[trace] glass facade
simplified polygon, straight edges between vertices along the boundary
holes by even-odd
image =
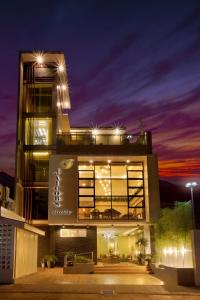
[[[107,220],[111,219],[124,220],[135,220],[144,219],[144,209],[145,205],[144,196],[144,177],[143,162],[135,162],[130,164],[120,163],[110,163],[112,164],[98,162],[93,164],[79,163],[79,219],[86,219]]]
[[[51,139],[52,133],[52,120],[49,118],[42,118],[44,119],[38,118],[27,118],[25,128],[26,128],[25,137],[25,141],[26,145],[50,145],[52,142],[52,137]]]

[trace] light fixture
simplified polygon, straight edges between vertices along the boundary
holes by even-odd
[[[96,128],[92,130],[92,134],[95,135],[99,134],[98,133],[98,129]]]
[[[36,62],[39,64],[43,64],[44,60],[44,58],[42,54],[38,54],[36,57]]]
[[[111,160],[106,161],[108,162],[109,165],[111,162]]]
[[[59,102],[57,102],[57,107],[60,107],[61,105],[61,103]]]
[[[57,90],[60,90],[61,86],[59,85],[57,85]]]
[[[198,185],[197,182],[189,182],[185,184],[185,187],[189,188],[194,187],[196,187]]]
[[[63,83],[61,87],[63,91],[66,90],[66,85],[64,84]]]
[[[36,156],[46,156],[50,154],[47,152],[33,152],[33,155]]]
[[[89,164],[93,164],[93,160],[88,161],[91,163]]]
[[[59,64],[57,67],[58,72],[60,72],[60,73],[64,72],[65,68],[63,64]]]
[[[126,160],[126,163],[129,164],[130,162],[130,160]]]
[[[119,135],[120,131],[121,130],[117,127],[116,129],[115,127],[115,134],[118,135]]]

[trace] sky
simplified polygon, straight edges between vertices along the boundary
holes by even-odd
[[[149,0],[118,0],[77,0],[31,1],[9,0],[0,2],[0,139],[0,170],[14,176],[15,167],[16,119],[17,114],[18,80],[18,54],[20,50],[63,51],[66,59],[72,109],[70,113],[70,119],[72,126],[107,126],[126,126],[128,131],[134,133],[139,132],[141,120],[145,129],[152,131],[153,139],[153,151],[157,154],[159,161],[159,174],[161,179],[182,184],[189,180],[199,180],[200,172],[200,2],[193,0],[181,1]]]

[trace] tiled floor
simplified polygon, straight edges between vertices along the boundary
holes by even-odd
[[[48,300],[97,300],[101,299],[138,300],[169,300],[173,299],[182,300],[190,300],[200,299],[200,289],[192,289],[181,287],[174,288],[170,290],[170,287],[164,286],[162,282],[154,276],[147,274],[62,274],[62,268],[56,268],[52,269],[39,269],[37,273],[16,280],[16,283],[11,285],[0,285],[0,299],[3,300],[11,299],[16,300],[41,300],[39,299]]]

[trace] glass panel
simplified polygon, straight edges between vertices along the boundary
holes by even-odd
[[[94,185],[94,180],[84,179],[86,180],[81,179],[80,181],[79,179],[79,187],[93,187]]]
[[[96,179],[95,182],[95,195],[98,196],[110,196],[111,194],[111,180],[109,179]]]
[[[126,196],[127,194],[127,180],[112,180],[112,196]]]
[[[94,174],[94,172],[92,171],[79,171],[79,178],[93,178]]]
[[[35,219],[47,219],[48,217],[48,189],[38,188],[40,189],[37,188],[33,189],[32,190],[32,218]]]
[[[95,207],[97,211],[99,214],[98,218],[101,219],[111,219],[111,197],[109,196],[104,196],[100,197],[95,197]],[[94,218],[94,217],[95,216],[91,217]],[[93,214],[95,214],[94,212]],[[96,216],[95,217],[96,219]]]
[[[84,164],[83,165],[79,165],[78,169],[80,170],[84,170],[82,171],[87,170],[94,170],[94,165],[90,165]]]
[[[93,208],[79,208],[79,219],[84,219],[89,220],[87,219],[92,219],[91,211],[93,211]]]
[[[111,166],[111,177],[114,178],[125,178],[127,177],[126,166]]]
[[[112,219],[127,219],[128,217],[128,197],[122,197],[118,196],[120,197],[112,197]]]
[[[94,197],[79,197],[79,207],[94,207]]]
[[[131,187],[142,187],[143,185],[143,180],[128,180],[128,186]]]
[[[51,119],[26,119],[26,137],[25,135],[27,145],[50,145],[51,143]]]
[[[129,195],[133,195],[138,196],[136,195],[143,196],[143,189],[139,188],[129,188],[128,193],[129,191]]]
[[[137,171],[128,171],[128,178],[143,178],[143,172]]]
[[[79,195],[94,195],[94,189],[92,188],[79,188]]]
[[[31,112],[36,113],[44,113],[51,112],[52,110],[52,88],[50,87],[42,87],[34,88],[30,87],[25,91],[26,93],[26,103],[27,103],[26,107],[26,111],[27,113]]]
[[[145,212],[144,208],[129,208],[129,219],[140,220],[145,218]]]
[[[33,155],[33,159],[31,163],[30,161],[30,166],[29,170],[31,170],[32,174],[32,181],[39,182],[48,182],[49,170],[49,155]]]
[[[127,168],[129,170],[143,170],[143,164],[142,163],[140,164],[128,165]]]
[[[143,207],[144,205],[144,197],[130,197],[129,200],[129,207]]]
[[[95,166],[95,178],[110,178],[110,166],[108,165],[104,165],[100,166]]]

